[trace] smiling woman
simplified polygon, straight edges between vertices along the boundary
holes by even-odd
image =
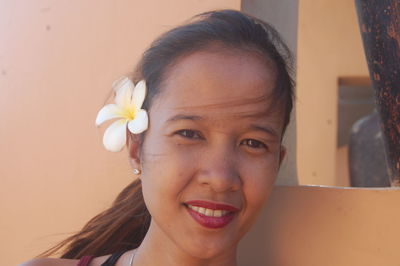
[[[293,84],[290,74],[290,53],[276,31],[266,23],[237,11],[224,10],[202,14],[194,18],[192,22],[169,31],[156,40],[144,54],[132,82],[124,78],[115,84],[116,104],[105,106],[100,112],[97,120],[98,124],[112,118],[119,118],[105,133],[104,144],[110,151],[118,151],[127,142],[131,162],[138,179],[123,190],[110,208],[92,219],[78,234],[72,236],[45,254],[51,254],[63,248],[62,259],[35,259],[23,265],[114,265],[236,265],[236,250],[239,241],[250,228],[270,194],[282,160],[286,154],[281,142],[292,110]]]

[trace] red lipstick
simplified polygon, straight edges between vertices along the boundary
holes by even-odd
[[[192,218],[201,225],[205,227],[210,228],[216,229],[217,228],[221,228],[229,224],[233,219],[235,215],[240,209],[230,205],[218,203],[204,201],[198,200],[193,200],[184,203],[187,205],[187,209]],[[202,213],[206,209],[213,210],[214,216],[210,214],[206,215],[206,213]],[[219,217],[214,215],[218,212],[218,215],[222,215]]]

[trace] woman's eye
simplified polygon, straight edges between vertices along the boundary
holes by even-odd
[[[194,130],[182,129],[184,130],[180,130],[176,132],[179,135],[185,138],[192,139],[201,139],[202,137],[200,133],[200,132]]]
[[[242,145],[246,145],[252,148],[259,149],[265,149],[268,147],[262,142],[257,140],[251,139],[246,139],[241,142]]]

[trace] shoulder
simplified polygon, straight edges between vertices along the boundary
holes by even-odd
[[[78,264],[79,260],[75,259],[67,259],[47,258],[36,258],[38,259],[33,259],[31,260],[18,265],[19,266],[75,266]],[[107,255],[103,256],[94,258],[90,265],[100,265],[106,261],[110,255]]]
[[[38,259],[33,259],[29,261],[23,263],[18,266],[76,266],[78,262],[78,260],[72,259],[64,259],[46,258],[36,258]]]

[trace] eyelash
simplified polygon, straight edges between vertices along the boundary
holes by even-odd
[[[266,146],[263,142],[253,139],[246,139],[242,141],[241,140],[240,144],[244,144],[251,148],[256,149],[267,149],[267,144]]]
[[[204,138],[200,132],[195,130],[185,129],[181,129],[183,130],[179,130],[175,133],[185,138],[190,139],[204,139]],[[254,149],[267,149],[267,145],[260,141],[253,139],[245,139],[240,142],[240,145],[246,145],[251,148]]]
[[[185,138],[190,139],[203,139],[203,138],[200,132],[196,131],[197,130],[181,129],[183,130],[179,130],[175,133]],[[193,136],[196,135],[195,137]]]

